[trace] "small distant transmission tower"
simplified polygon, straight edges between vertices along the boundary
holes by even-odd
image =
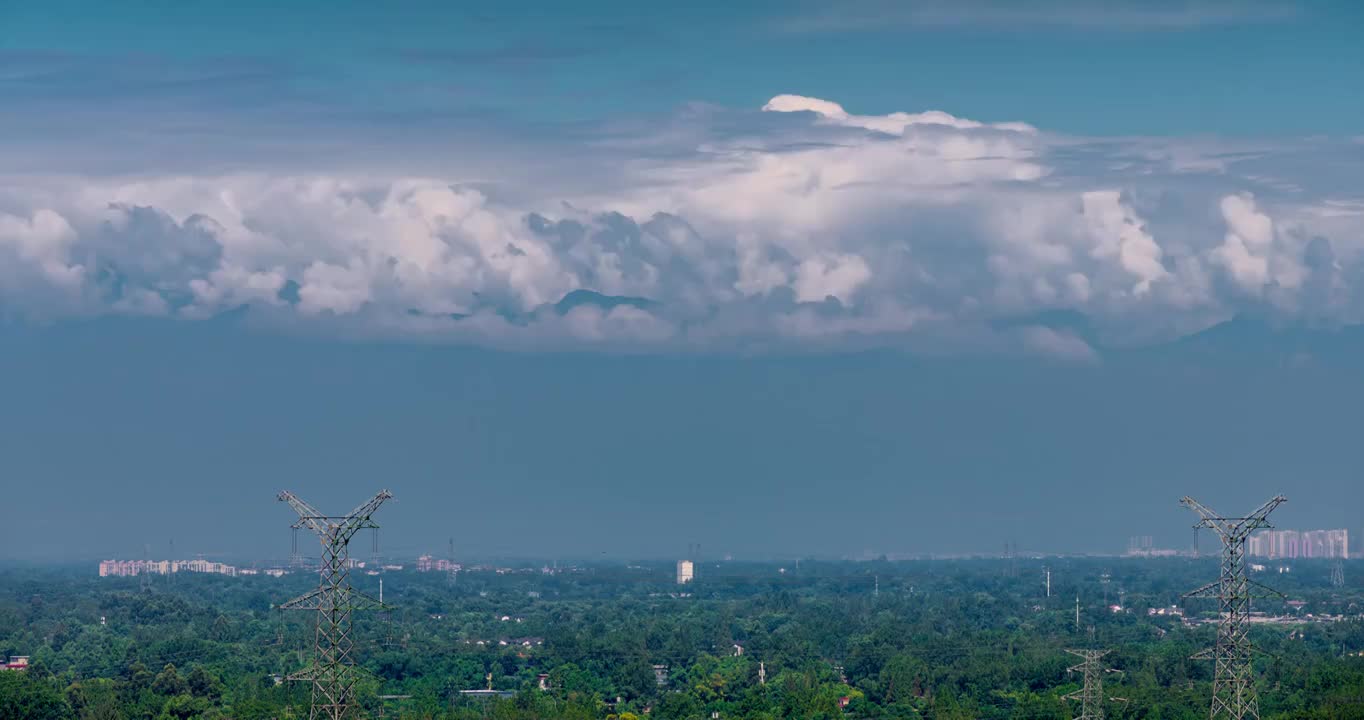
[[[401,706],[401,701],[409,699],[413,696],[406,694],[386,694],[376,696],[380,703],[378,710],[378,715],[381,720],[385,717],[385,706],[388,701],[397,701]]]
[[[1017,553],[1016,543],[1005,542],[1006,576],[1012,578],[1017,577],[1017,572],[1016,551]]]
[[[1120,672],[1103,666],[1100,659],[1111,651],[1086,649],[1082,650],[1069,649],[1065,652],[1082,658],[1082,662],[1069,668],[1068,672],[1081,672],[1083,676],[1083,685],[1081,689],[1064,696],[1066,700],[1077,700],[1081,702],[1081,713],[1074,720],[1103,720],[1105,716],[1104,709],[1105,699],[1125,703],[1126,699],[1113,697],[1105,698],[1103,691],[1103,679],[1106,674]]]
[[[144,555],[143,566],[140,573],[140,591],[146,591],[150,589],[150,576],[151,572],[150,549],[150,544],[144,544]]]
[[[1185,595],[1185,597],[1216,597],[1219,602],[1220,618],[1215,646],[1196,655],[1195,659],[1214,659],[1215,668],[1210,716],[1212,720],[1243,720],[1247,718],[1259,720],[1258,701],[1254,684],[1251,656],[1254,649],[1248,635],[1248,622],[1253,587],[1271,596],[1279,593],[1250,580],[1246,575],[1245,558],[1246,539],[1254,530],[1272,527],[1267,520],[1268,514],[1287,499],[1280,495],[1273,498],[1246,517],[1223,517],[1189,497],[1183,497],[1181,503],[1198,513],[1202,520],[1195,526],[1215,530],[1223,541],[1219,579]]]
[[[1104,597],[1104,605],[1106,609],[1109,605],[1109,586],[1111,582],[1111,574],[1106,570],[1100,575],[1100,583],[1103,589]]]
[[[1343,562],[1338,560],[1333,564],[1330,581],[1333,588],[1342,588],[1345,583]]]
[[[393,637],[393,627],[392,608],[384,603],[384,579],[380,575],[378,584],[379,590],[378,601],[380,605],[379,615],[381,620],[385,626],[385,638],[382,644],[384,648],[390,648],[394,646]]]
[[[449,540],[447,564],[447,583],[452,586],[456,584],[457,580],[457,572],[455,564],[455,554],[453,536]]]
[[[372,514],[392,495],[385,489],[344,516],[326,516],[288,491],[280,492],[278,500],[288,503],[300,516],[295,526],[310,529],[318,535],[322,546],[320,582],[318,588],[281,605],[284,610],[316,610],[314,660],[310,667],[289,676],[289,680],[310,681],[313,687],[309,719],[339,720],[351,716],[355,707],[352,691],[358,679],[351,654],[354,645],[351,635],[351,614],[358,609],[383,608],[382,603],[351,588],[349,580],[350,564],[348,547],[351,539],[360,529],[377,527],[371,519]]]

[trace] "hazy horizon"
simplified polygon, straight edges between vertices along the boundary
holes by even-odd
[[[1361,492],[1351,480],[1361,449],[1349,439],[1364,387],[1329,350],[1313,368],[1283,363],[1272,341],[1251,339],[1271,351],[1257,357],[1231,346],[1194,344],[1155,359],[1115,352],[1103,363],[1085,367],[987,356],[916,357],[897,352],[748,357],[508,353],[438,345],[339,343],[215,323],[188,326],[160,319],[3,330],[8,404],[1,428],[12,506],[27,510],[7,516],[4,558],[140,557],[147,542],[164,554],[172,537],[183,554],[287,555],[293,513],[274,496],[287,488],[326,512],[343,513],[384,487],[396,495],[378,514],[383,548],[442,554],[453,536],[458,554],[530,554],[675,556],[693,542],[716,554],[997,553],[1010,541],[1024,550],[1121,553],[1131,535],[1153,535],[1158,546],[1186,548],[1195,516],[1177,503],[1187,493],[1227,514],[1247,512],[1278,492],[1290,499],[1273,517],[1279,528],[1353,528]]]

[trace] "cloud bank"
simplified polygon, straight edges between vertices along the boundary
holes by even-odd
[[[110,314],[206,318],[245,306],[262,321],[351,335],[388,336],[528,349],[588,348],[623,351],[796,349],[829,350],[891,345],[928,349],[1003,348],[1086,361],[1095,354],[1084,338],[1030,319],[1061,311],[1084,314],[1106,343],[1143,343],[1178,337],[1250,309],[1319,324],[1360,323],[1364,202],[1364,143],[1346,139],[1226,144],[1212,140],[1097,139],[1060,136],[1024,123],[968,120],[938,110],[859,116],[828,100],[779,94],[757,112],[693,107],[664,123],[600,132],[576,149],[489,177],[481,166],[477,184],[458,167],[417,176],[370,169],[289,172],[275,168],[254,172],[0,177],[0,313],[27,323]]]

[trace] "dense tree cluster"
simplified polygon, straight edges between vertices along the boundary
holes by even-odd
[[[366,672],[357,693],[369,714],[408,718],[704,719],[709,718],[1031,718],[1065,720],[1076,711],[1061,696],[1078,688],[1065,647],[1111,647],[1112,693],[1128,700],[1108,708],[1113,718],[1206,718],[1212,667],[1189,656],[1212,641],[1211,626],[1188,627],[1178,615],[1151,612],[1176,605],[1189,617],[1207,617],[1216,607],[1199,601],[1180,602],[1180,591],[1200,585],[1216,571],[1210,561],[1052,559],[1052,596],[1046,598],[1038,560],[1021,562],[1016,574],[992,560],[771,564],[705,563],[693,584],[677,587],[667,565],[601,565],[548,573],[531,566],[512,572],[465,572],[452,587],[441,574],[391,573],[385,576],[385,597],[395,610],[356,618],[357,659]],[[308,687],[282,679],[308,662],[311,616],[281,614],[274,605],[305,590],[314,577],[159,577],[145,590],[136,579],[91,578],[87,569],[12,569],[0,572],[0,653],[32,656],[28,671],[0,673],[0,720],[66,718],[109,720],[265,719],[307,717]],[[1265,603],[1265,612],[1302,614],[1304,623],[1257,625],[1253,637],[1267,652],[1257,663],[1265,718],[1364,718],[1364,628],[1361,586],[1330,587],[1328,565],[1303,561],[1271,581],[1305,606]],[[510,697],[477,699],[460,693],[489,685]],[[1305,622],[1324,613],[1346,615],[1340,622]],[[361,590],[378,579],[356,575]]]

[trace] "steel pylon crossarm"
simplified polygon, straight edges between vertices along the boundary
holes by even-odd
[[[386,490],[382,490],[373,497],[358,506],[345,516],[349,519],[356,519],[369,524],[370,517],[384,502],[392,498],[392,494]]]
[[[300,517],[296,527],[305,527],[314,531],[325,543],[329,540],[347,542],[359,529],[379,527],[371,521],[372,514],[387,500],[392,498],[392,494],[387,490],[383,490],[344,516],[326,516],[309,504],[289,491],[282,491],[278,496],[279,501],[288,503]]]
[[[1223,517],[1189,496],[1182,497],[1181,503],[1200,515],[1201,521],[1194,526],[1213,529],[1224,535],[1271,527],[1267,520],[1268,514],[1288,499],[1284,496],[1276,495],[1247,516],[1239,518]]]
[[[318,588],[286,602],[278,606],[279,610],[319,610],[337,604],[344,603],[344,607],[351,611],[360,610],[379,610],[388,609],[386,605],[377,599],[352,588],[339,588],[334,594],[323,588]]]
[[[289,491],[281,491],[276,498],[280,501],[288,503],[297,513],[301,517],[295,527],[307,527],[320,535],[326,531],[326,517],[306,502]]]

